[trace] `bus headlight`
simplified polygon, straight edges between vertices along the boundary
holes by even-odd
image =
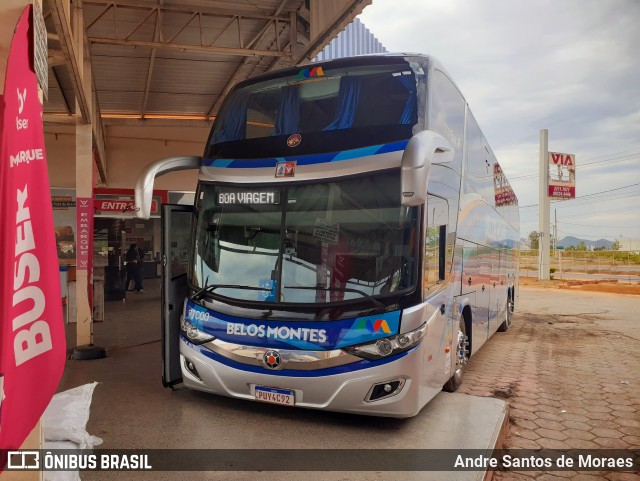
[[[418,344],[425,337],[427,329],[426,323],[415,330],[395,336],[384,338],[364,344],[343,348],[344,351],[356,356],[372,360],[377,360],[409,350]]]
[[[205,343],[215,339],[215,337],[199,329],[193,324],[187,320],[183,318],[181,321],[181,331],[184,336],[192,343],[197,345]]]

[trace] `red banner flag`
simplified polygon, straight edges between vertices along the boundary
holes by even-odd
[[[39,99],[36,78],[31,62],[33,36],[30,6],[26,6],[15,29],[7,64],[4,96],[0,97],[0,252],[0,409],[0,449],[18,449],[37,423],[56,390],[64,368],[66,347],[62,310],[59,271],[42,122],[42,105]],[[4,462],[0,462],[0,471],[4,466]]]

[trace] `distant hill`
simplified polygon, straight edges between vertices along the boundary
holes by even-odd
[[[613,243],[614,242],[606,239],[600,239],[595,241],[583,239],[572,236],[567,236],[562,239],[558,241],[558,245],[562,247],[566,247],[577,246],[582,242],[588,247],[586,248],[592,249],[595,247],[603,246],[607,249],[610,249]]]

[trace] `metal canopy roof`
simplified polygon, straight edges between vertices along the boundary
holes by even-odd
[[[269,70],[303,62],[321,51],[372,0],[155,0],[72,0],[71,8],[79,8],[84,20],[85,48],[90,56],[97,117],[108,123],[118,123],[120,119],[149,119],[154,118],[211,120],[216,114],[224,96],[236,82]],[[75,115],[75,93],[81,78],[70,61],[68,36],[77,36],[78,32],[67,32],[60,18],[66,0],[47,0],[43,9],[49,37],[50,78],[48,100],[45,104],[45,121],[72,120]]]

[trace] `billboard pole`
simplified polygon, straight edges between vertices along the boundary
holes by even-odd
[[[549,280],[550,270],[550,205],[548,193],[549,185],[548,148],[548,130],[544,129],[540,131],[540,147],[539,170],[540,179],[539,184],[539,258],[538,280]]]

